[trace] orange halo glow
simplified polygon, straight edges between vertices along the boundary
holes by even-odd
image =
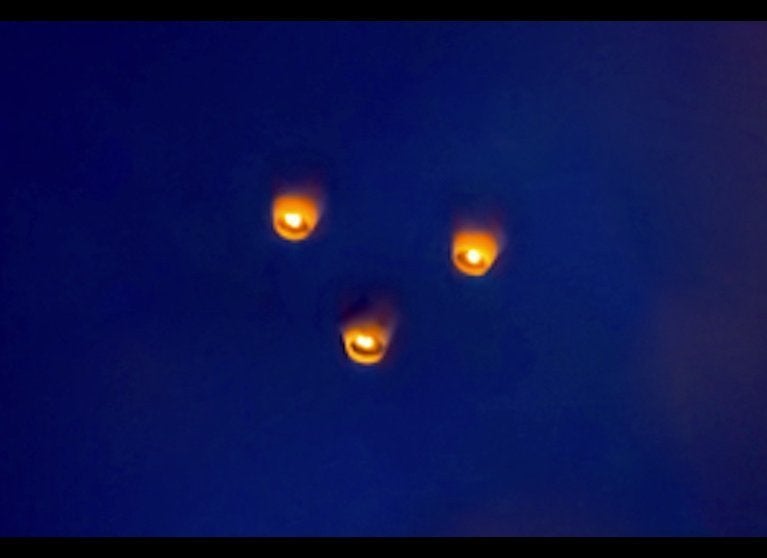
[[[500,250],[500,242],[497,235],[489,230],[458,230],[453,236],[452,253],[452,259],[456,268],[464,274],[472,276],[481,276],[486,274],[491,268],[496,260]]]
[[[381,361],[387,352],[391,335],[391,328],[384,325],[379,321],[370,318],[351,323],[342,327],[342,337],[345,351],[348,357],[354,362],[365,365],[372,365]]]
[[[295,242],[308,238],[315,230],[321,214],[320,204],[316,198],[306,194],[290,193],[278,195],[274,200],[272,207],[272,221],[275,232],[284,239]]]

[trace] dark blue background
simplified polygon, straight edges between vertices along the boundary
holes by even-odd
[[[760,23],[296,23],[0,23],[0,304],[0,535],[767,535],[767,260],[763,244],[767,234],[767,25]],[[357,369],[343,358],[337,327],[339,301],[375,288],[396,298],[402,317],[390,360],[376,371]],[[322,227],[310,242],[294,246],[276,240],[269,227],[270,179],[307,168],[323,171],[329,201]],[[501,214],[511,241],[492,273],[479,281],[456,276],[449,263],[449,231],[462,208]]]

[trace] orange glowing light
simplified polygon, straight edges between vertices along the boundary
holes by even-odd
[[[391,328],[384,325],[379,321],[372,319],[366,319],[343,326],[341,333],[346,354],[353,361],[365,365],[372,365],[381,361],[387,353],[391,332]]]
[[[315,230],[321,214],[320,204],[316,198],[306,194],[291,193],[279,195],[274,199],[272,207],[272,221],[275,232],[284,239],[295,242],[308,238]]]
[[[473,229],[474,230],[459,230],[453,235],[452,254],[452,259],[456,268],[464,274],[472,276],[481,276],[486,274],[491,268],[496,260],[500,250],[500,243],[497,235],[490,231]]]

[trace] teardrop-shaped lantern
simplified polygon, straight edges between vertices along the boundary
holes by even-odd
[[[345,352],[352,361],[365,365],[371,365],[379,363],[386,355],[389,345],[391,331],[382,324],[373,320],[366,320],[349,324],[342,329],[342,335]]]
[[[392,302],[384,298],[378,298],[372,301],[363,302],[354,309],[347,313],[341,324],[341,334],[344,350],[348,358],[356,363],[364,365],[373,365],[382,361],[387,355],[397,322],[397,313]]]
[[[499,254],[501,244],[499,235],[488,229],[463,229],[454,232],[452,247],[452,259],[456,268],[464,274],[472,276],[483,276],[491,269]]]
[[[319,200],[314,196],[308,193],[284,193],[276,196],[273,201],[272,208],[272,221],[275,232],[281,237],[289,241],[296,242],[304,240],[313,233],[319,221],[321,214],[321,205]]]

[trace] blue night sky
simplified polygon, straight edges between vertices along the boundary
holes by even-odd
[[[0,535],[767,535],[767,144],[767,23],[361,23],[93,23],[0,23]],[[400,319],[390,354],[378,368],[359,367],[345,359],[338,331],[339,309],[347,299],[376,292],[395,299]],[[269,215],[273,181],[307,175],[322,177],[328,205],[317,233],[305,243],[288,244],[273,235]],[[478,279],[457,275],[449,260],[453,222],[467,212],[496,216],[510,240],[490,274]]]

